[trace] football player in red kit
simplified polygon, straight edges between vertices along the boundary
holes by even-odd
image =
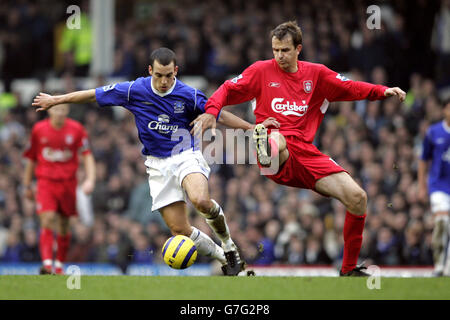
[[[37,122],[32,129],[29,145],[23,156],[27,159],[23,178],[24,196],[29,199],[34,199],[34,193],[32,188],[33,172],[37,179],[37,185],[35,197],[36,203],[36,209],[39,216],[41,230],[39,242],[41,257],[43,264],[40,271],[41,274],[63,274],[63,263],[65,262],[70,242],[69,217],[77,216],[76,203],[76,197],[77,179],[76,175],[79,164],[78,153],[81,152],[86,173],[86,178],[82,186],[82,191],[89,195],[93,190],[95,182],[95,162],[89,148],[87,134],[83,126],[78,122],[67,117],[69,110],[69,105],[59,105],[49,110],[49,118]],[[56,239],[57,247],[53,270],[53,259],[54,231],[56,231]]]
[[[258,163],[260,167],[269,167],[274,159],[279,162],[279,170],[267,177],[280,184],[301,188],[311,189],[323,195],[335,198],[341,201],[347,209],[343,233],[344,241],[344,250],[340,276],[368,276],[363,265],[356,265],[362,242],[362,236],[366,215],[367,196],[365,191],[353,180],[347,172],[328,156],[322,153],[312,144],[314,137],[330,103],[334,101],[346,101],[367,99],[377,100],[396,95],[403,102],[406,93],[397,87],[389,88],[385,86],[350,80],[320,64],[298,61],[298,56],[302,49],[302,31],[296,22],[290,21],[277,26],[272,32],[271,36],[274,59],[256,62],[247,68],[242,74],[231,80],[226,81],[210,98],[205,106],[206,112],[194,120],[196,131],[212,128],[214,133],[217,118],[223,106],[239,104],[254,99],[256,103],[254,111],[258,125],[254,128],[253,137],[256,144]],[[264,127],[261,123],[268,117],[275,117],[279,125],[279,130]]]

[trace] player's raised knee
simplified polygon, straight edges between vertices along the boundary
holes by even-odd
[[[286,141],[283,135],[277,131],[272,131],[270,135],[270,139],[277,145],[278,153],[279,153],[285,150],[286,148]],[[272,148],[272,143],[271,146]]]
[[[359,188],[353,191],[352,190],[350,202],[349,204],[350,208],[349,208],[352,213],[356,215],[363,215],[366,213],[367,203],[367,193],[362,189]]]
[[[176,226],[172,225],[174,226],[170,226],[170,230],[173,236],[179,235],[183,235],[188,237],[192,234],[192,230],[191,226],[187,225],[183,226],[183,225]]]
[[[190,200],[197,210],[203,213],[208,213],[213,205],[213,204],[208,197],[205,197],[201,195],[195,195],[197,196],[193,196]]]
[[[56,213],[52,211],[47,211],[49,212],[44,212],[39,215],[41,227],[44,228],[53,228],[56,217]]]

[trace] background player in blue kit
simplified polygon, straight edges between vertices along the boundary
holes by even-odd
[[[450,248],[449,244],[450,232],[450,224],[449,220],[450,206],[450,100],[447,100],[444,104],[443,114],[445,119],[429,127],[423,142],[423,150],[418,169],[419,198],[425,202],[427,195],[427,186],[426,177],[428,169],[428,163],[431,162],[428,180],[428,192],[430,199],[431,210],[434,216],[434,226],[432,240],[434,264],[434,275],[439,276],[443,275],[450,276]]]
[[[222,208],[209,196],[208,180],[210,169],[201,152],[195,148],[194,139],[188,132],[193,128],[189,125],[199,114],[203,113],[207,99],[202,92],[185,84],[176,78],[178,70],[175,54],[171,49],[159,48],[151,53],[148,71],[151,76],[138,78],[134,81],[119,83],[94,89],[74,92],[58,96],[53,96],[42,93],[35,97],[33,106],[40,106],[37,111],[46,110],[61,103],[81,103],[96,102],[101,106],[123,106],[134,114],[139,137],[143,145],[142,153],[147,157],[145,163],[149,177],[150,192],[153,200],[152,210],[159,210],[168,227],[174,235],[180,234],[190,237],[194,242],[200,254],[213,257],[222,263],[222,270],[225,275],[236,275],[244,269],[244,262],[240,260],[236,245],[232,241]],[[222,247],[217,246],[212,239],[189,223],[186,209],[185,194],[206,219],[209,225],[222,242]],[[253,125],[223,110],[219,121],[228,127],[250,129]]]

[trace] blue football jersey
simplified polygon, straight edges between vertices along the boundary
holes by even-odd
[[[142,154],[160,157],[167,157],[194,147],[194,139],[189,132],[193,128],[189,125],[199,114],[204,113],[204,106],[207,100],[206,96],[200,91],[185,84],[176,78],[173,87],[165,93],[160,93],[153,88],[151,81],[152,77],[142,77],[133,81],[118,83],[97,88],[95,92],[97,103],[101,106],[122,106],[133,113],[138,131],[139,138],[143,145]]]
[[[446,124],[444,120],[431,126],[428,130],[423,142],[422,160],[431,160],[431,167],[429,171],[428,185],[429,193],[436,191],[442,191],[450,194],[450,127]]]

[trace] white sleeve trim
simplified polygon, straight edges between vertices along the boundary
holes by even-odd
[[[323,115],[324,114],[325,114],[329,106],[329,101],[326,99],[324,99],[324,100],[320,108],[320,109]]]
[[[197,89],[195,89],[194,98],[194,111],[196,109],[197,101]]]
[[[129,102],[130,98],[131,85],[132,86],[134,82],[135,81],[131,81],[130,85],[128,89],[127,102]]]

